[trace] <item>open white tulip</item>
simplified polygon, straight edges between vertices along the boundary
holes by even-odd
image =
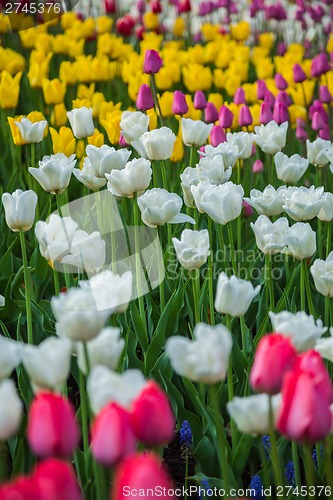
[[[279,179],[286,183],[294,183],[298,182],[305,173],[309,165],[309,160],[305,158],[302,158],[299,154],[295,154],[289,157],[280,151],[275,154],[274,159],[276,171],[278,179]]]
[[[281,191],[284,200],[283,209],[294,221],[301,221],[310,220],[317,217],[323,205],[323,199],[324,187],[315,188],[313,185],[309,188],[302,186],[300,187],[288,187]]]
[[[165,160],[170,158],[173,152],[176,137],[170,128],[166,127],[162,127],[142,134],[139,139],[132,141],[131,144],[142,157],[151,160]]]
[[[150,161],[144,158],[135,159],[127,163],[124,169],[120,170],[112,170],[110,174],[105,175],[108,181],[108,188],[111,193],[116,196],[124,196],[130,198],[136,193],[140,196],[148,187],[151,181],[152,173],[151,165]]]
[[[180,375],[188,378],[191,380],[211,384],[225,379],[229,357],[232,347],[232,339],[230,331],[222,325],[211,326],[204,323],[197,323],[193,331],[194,341],[180,336],[174,336],[168,339],[166,345],[166,353],[174,370]]]
[[[27,117],[22,117],[21,121],[15,121],[15,123],[19,129],[24,142],[29,143],[40,143],[43,139],[45,130],[47,125],[47,121],[43,120],[33,123]]]
[[[97,147],[89,144],[86,148],[86,153],[91,163],[95,176],[104,180],[105,174],[110,174],[114,170],[121,170],[123,169],[131,154],[131,152],[127,149],[122,148],[117,150],[113,147],[106,145],[102,145],[101,147]]]
[[[19,429],[23,412],[23,404],[19,397],[15,386],[12,380],[5,380],[0,383],[0,441],[5,441],[17,432]]]
[[[37,221],[35,228],[35,234],[38,241],[41,255],[48,261],[60,261],[65,255],[69,253],[73,237],[77,229],[78,225],[72,218],[68,217],[61,218],[58,214],[51,214],[48,222],[42,221]]]
[[[319,167],[322,167],[328,164],[330,160],[326,153],[330,154],[333,149],[332,143],[330,141],[318,138],[311,142],[308,140],[306,141],[307,155],[309,162]]]
[[[253,133],[243,132],[239,132],[233,133],[227,132],[227,143],[233,146],[238,146],[238,159],[246,159],[252,157],[253,139]]]
[[[134,141],[139,139],[148,129],[150,118],[148,115],[139,111],[134,112],[128,111],[124,111],[121,118],[120,125],[121,131],[123,136],[128,144],[130,144]]]
[[[225,168],[233,167],[238,159],[239,153],[239,149],[237,144],[232,144],[228,142],[224,142],[215,147],[211,145],[206,145],[204,152],[200,151],[199,154],[204,157],[213,158],[220,155],[222,155]]]
[[[0,336],[0,380],[1,380],[9,376],[22,360],[23,344],[7,338]]]
[[[333,363],[333,328],[330,328],[330,336],[328,337],[322,338],[318,338],[315,345],[314,349],[322,356],[322,358],[326,359]]]
[[[329,297],[333,298],[333,250],[328,256],[326,260],[316,259],[310,269],[311,274],[312,274],[317,291],[323,295]]]
[[[193,208],[195,207],[195,202],[191,190],[191,186],[195,186],[200,182],[199,177],[199,171],[194,167],[186,167],[181,175],[180,174],[182,193],[183,191],[184,202],[188,207]]]
[[[285,242],[286,246],[282,252],[293,256],[296,260],[301,260],[312,257],[316,250],[316,233],[312,229],[309,223],[297,222],[288,229]]]
[[[104,240],[102,240],[100,233],[96,231],[90,234],[82,230],[78,229],[74,234],[71,242],[70,253],[63,257],[62,262],[63,264],[67,264],[75,267],[88,273],[94,273],[99,271],[105,263],[106,255],[106,244]]]
[[[288,219],[284,217],[278,219],[276,222],[272,223],[269,218],[264,215],[260,215],[255,223],[250,224],[255,235],[257,247],[265,254],[276,254],[283,251],[285,244],[285,240],[289,226]]]
[[[324,192],[321,199],[322,201],[322,206],[319,212],[318,217],[321,221],[330,222],[333,220],[333,193],[329,192]]]
[[[279,188],[277,190],[272,186],[268,184],[262,192],[256,189],[252,189],[250,192],[250,197],[245,197],[244,200],[250,205],[261,215],[266,215],[267,217],[279,215],[284,211],[282,207],[284,203],[283,194],[284,186],[283,189]]]
[[[195,120],[183,118],[181,124],[182,130],[182,136],[184,144],[188,146],[193,146],[200,147],[206,143],[212,128],[214,124],[207,124],[199,120]]]
[[[217,155],[213,157],[202,157],[196,167],[198,174],[199,181],[209,181],[211,184],[218,185],[225,183],[229,180],[232,174],[232,167],[225,168],[224,160],[222,155]]]
[[[93,120],[93,115],[92,108],[88,108],[84,106],[80,108],[76,108],[72,110],[67,112],[67,116],[69,120],[74,136],[78,139],[85,138],[93,135],[95,130]]]
[[[244,316],[254,298],[260,291],[260,285],[254,288],[251,282],[237,277],[233,275],[229,278],[223,271],[219,276],[217,285],[215,301],[215,308],[218,312],[235,317],[239,317]]]
[[[35,217],[35,212],[38,198],[36,193],[31,190],[23,191],[19,188],[11,194],[6,192],[2,196],[2,202],[4,207],[6,223],[12,231],[17,232],[21,230],[23,231],[27,231],[32,227]]]
[[[254,142],[260,147],[263,152],[273,155],[284,148],[286,144],[286,136],[288,128],[288,122],[285,122],[279,125],[273,120],[265,125],[255,126],[255,133],[253,137]]]
[[[110,270],[105,270],[91,277],[89,281],[80,281],[80,286],[83,288],[89,287],[94,297],[97,309],[102,311],[107,310],[114,312],[124,312],[127,308],[133,292],[133,275],[131,271],[126,271],[121,275],[115,274]]]
[[[209,234],[207,228],[200,231],[196,231],[188,229],[184,229],[181,235],[181,239],[172,238],[172,242],[174,246],[178,259],[183,267],[189,270],[198,269],[206,262],[209,255],[210,255],[209,244]]]
[[[78,168],[74,168],[73,173],[78,180],[84,185],[90,189],[95,191],[103,187],[107,182],[106,178],[96,177],[94,169],[89,158],[87,157],[83,160],[83,165],[82,169]]]
[[[227,410],[231,417],[235,422],[240,432],[252,435],[264,435],[270,433],[269,402],[269,396],[266,394],[259,394],[246,397],[236,397],[227,403]],[[281,394],[278,394],[272,397],[272,402],[274,418],[275,423],[277,420],[281,402]]]
[[[241,185],[237,185],[231,182],[230,181],[218,186],[210,184],[208,181],[200,182],[197,186],[192,186],[191,190],[197,209],[201,212],[205,212],[213,220],[217,223],[224,225],[235,219],[241,214],[244,191]]]
[[[55,194],[60,194],[68,187],[72,173],[76,163],[75,153],[68,158],[64,153],[59,153],[55,155],[45,156],[39,163],[39,168],[33,168],[31,167],[28,169],[31,175],[36,178],[39,183],[45,191]]]

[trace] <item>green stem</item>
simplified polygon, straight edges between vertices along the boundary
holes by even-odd
[[[332,447],[331,446],[330,439],[329,437],[325,439],[324,448],[324,460],[325,474],[326,482],[327,486],[333,487],[333,469],[332,464],[331,451]]]
[[[314,465],[312,455],[312,446],[308,444],[304,444],[303,446],[304,458],[304,462],[306,481],[308,488],[308,498],[311,499],[311,497],[310,493],[311,489],[310,487],[315,485],[315,483],[314,476],[315,478],[314,469]]]
[[[83,374],[81,370],[79,370],[79,387],[81,407],[81,421],[83,441],[83,448],[85,455],[86,465],[87,467],[87,457],[89,449],[88,426],[88,414],[86,396],[85,379]]]
[[[333,298],[331,298],[329,299],[330,303],[330,317],[331,325],[333,328]]]
[[[237,219],[237,249],[240,250],[242,249],[242,219],[240,215]],[[240,184],[241,184],[241,169],[242,161],[244,160],[239,159],[237,163],[237,183]]]
[[[272,397],[273,396],[269,395],[269,418],[270,434],[271,448],[272,460],[274,476],[275,486],[283,486],[283,482],[281,470],[280,460],[278,452],[274,421],[274,415],[273,408]]]
[[[229,241],[230,250],[232,265],[233,271],[236,276],[237,276],[237,268],[235,256],[234,251],[234,244],[232,227],[230,221],[227,225]]]
[[[305,311],[305,294],[304,271],[304,267],[302,262],[301,260],[300,267],[300,295],[301,307],[301,311]]]
[[[200,309],[199,305],[200,295],[200,272],[197,268],[192,271],[192,284],[193,294],[194,304],[195,320],[195,324],[199,323],[200,321]]]
[[[327,233],[326,250],[326,258],[327,258],[331,250],[331,237],[332,227],[331,229],[332,222],[328,222]]]
[[[161,168],[162,176],[163,188],[168,189],[168,186],[166,174],[166,166],[164,160],[161,160]]]
[[[139,210],[137,202],[137,194],[135,194],[134,197],[134,232],[135,256],[136,278],[137,291],[138,295],[139,310],[140,314],[145,330],[146,335],[147,337],[147,329],[145,312],[143,295],[142,294],[141,277],[140,268],[141,270],[140,251],[140,240],[139,229],[140,225],[139,218]]]
[[[187,497],[188,480],[189,462],[188,451],[186,448],[185,454],[186,452],[185,459],[185,470],[184,485],[184,489],[185,493],[184,495],[184,499],[187,500],[188,496]]]
[[[21,229],[19,233],[20,235],[20,241],[21,245],[22,255],[24,270],[25,294],[26,307],[27,321],[27,334],[28,344],[33,344],[33,329],[32,322],[31,299],[31,281],[30,268],[28,267],[28,263],[26,247],[24,233]]]
[[[249,350],[248,340],[246,332],[246,326],[244,316],[241,316],[240,319],[241,334],[242,342],[242,348],[245,355],[247,355],[248,354],[250,349]]]
[[[296,487],[301,488],[301,483],[300,468],[299,461],[298,446],[297,442],[293,440],[292,443],[292,455],[294,466]]]
[[[228,401],[232,401],[234,397],[233,376],[232,357],[232,353],[230,353],[228,364],[227,377],[228,397]],[[231,419],[230,425],[231,429],[231,447],[236,450],[236,429],[234,421]],[[226,316],[226,325],[230,332],[232,331],[231,328],[231,316],[227,315]]]
[[[193,165],[194,159],[195,150],[195,146],[193,145],[191,145],[190,152],[190,156],[189,165],[190,167],[194,167],[196,165]]]
[[[151,88],[153,96],[154,101],[159,113],[159,117],[161,125],[162,126],[164,125],[164,121],[163,116],[158,98],[155,80],[154,74],[151,74],[150,76]]]
[[[307,298],[308,306],[311,315],[316,316],[315,308],[314,308],[310,286],[308,268],[307,269],[306,259],[302,260],[302,266],[304,267],[304,271],[303,273]]]
[[[267,288],[268,286],[270,301],[270,310],[274,312],[275,310],[275,306],[274,287],[272,273],[272,256],[269,254],[265,254],[265,277]]]
[[[55,295],[58,296],[60,292],[59,278],[58,273],[53,267],[53,272],[54,284]],[[52,265],[53,266],[53,262]]]
[[[318,248],[319,258],[323,259],[323,247],[322,234],[323,224],[321,220],[319,218],[318,221]]]
[[[209,302],[210,324],[215,326],[215,318],[214,299],[213,276],[213,234],[212,221],[210,217],[208,217],[208,226],[210,245],[210,254],[208,258],[208,284]]]

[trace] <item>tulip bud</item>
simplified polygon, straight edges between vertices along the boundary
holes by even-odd
[[[194,105],[195,109],[202,110],[206,108],[207,103],[205,95],[202,91],[200,91],[200,90],[196,92],[194,96]]]
[[[252,168],[253,173],[260,173],[264,170],[264,166],[262,161],[259,159],[255,161]]]
[[[274,77],[275,82],[276,86],[279,90],[284,90],[288,87],[288,83],[287,82],[283,77],[281,74],[277,73]]]
[[[264,80],[258,80],[257,83],[257,98],[261,100],[265,99],[264,98],[265,93],[267,89],[267,88],[266,84]]]
[[[185,96],[182,91],[176,90],[173,95],[172,110],[172,112],[176,115],[183,115],[187,113],[188,111],[188,107]]]
[[[59,395],[45,392],[39,394],[34,400],[30,407],[27,434],[28,441],[33,452],[39,457],[45,457],[54,456],[67,457],[71,456],[79,440],[79,428],[75,418],[75,414],[73,409],[68,400]]]
[[[218,111],[216,107],[213,103],[209,102],[208,101],[205,111],[205,121],[208,123],[213,123],[217,121],[219,117],[219,115]]]
[[[243,89],[243,88],[239,87],[241,88],[237,88],[237,89],[234,96],[233,102],[238,105],[242,104],[246,104],[245,93]]]
[[[88,108],[84,106],[83,107],[74,109],[68,112],[67,113],[68,118],[75,137],[79,139],[88,137],[94,134],[95,130],[92,113],[92,108]]]
[[[318,135],[321,139],[326,140],[330,140],[330,129],[328,125],[326,123],[323,128],[320,130],[319,131]]]
[[[272,113],[270,105],[266,102],[264,102],[261,104],[260,115],[260,123],[265,125],[266,124],[273,120],[273,113]]]
[[[160,14],[162,11],[162,7],[159,1],[160,0],[152,0],[150,4],[151,9],[154,14]]]
[[[224,129],[229,129],[232,127],[233,119],[234,116],[232,112],[228,107],[224,106],[222,106],[219,113],[219,120],[221,127],[226,128]]]
[[[16,387],[11,379],[5,379],[0,384],[0,441],[4,441],[14,435],[18,430],[21,422],[23,405],[17,393]]]
[[[272,110],[275,102],[275,98],[273,94],[268,90],[265,93],[264,97],[264,101],[268,103]]]
[[[243,105],[240,109],[238,120],[239,126],[244,126],[246,127],[252,124],[253,121],[251,113],[249,108],[247,105]]]
[[[218,125],[214,125],[211,131],[210,136],[210,144],[215,147],[216,147],[220,144],[226,141],[226,135],[223,128],[222,127]]]
[[[6,222],[8,226],[12,231],[17,232],[21,230],[23,231],[27,231],[32,227],[35,216],[35,211],[38,198],[36,193],[32,190],[24,191],[18,189],[11,194],[5,192],[2,196],[2,202],[4,207]]]
[[[287,107],[291,105],[292,103],[292,101],[288,93],[284,91],[280,91],[276,97],[275,103],[280,103],[280,102],[284,103]]]
[[[122,133],[121,135],[120,133],[119,144],[122,147],[127,147],[129,145],[125,139]]]
[[[173,439],[174,433],[175,420],[168,397],[154,381],[149,381],[136,399],[132,402],[132,409],[130,416],[133,432],[137,439],[150,446],[160,446],[168,443]]]
[[[253,212],[253,208],[244,200],[243,201],[243,216],[247,218],[252,216]]]
[[[311,125],[312,129],[316,131],[322,130],[326,125],[326,124],[321,114],[322,113],[320,113],[316,111],[313,115]]]
[[[306,78],[307,78],[305,73],[300,65],[301,64],[295,64],[293,67],[293,72],[294,82],[296,83],[300,83],[306,80]]]
[[[275,103],[273,111],[273,118],[275,122],[279,125],[280,125],[285,122],[288,122],[289,117],[288,110],[287,106],[282,102],[277,102],[279,103]]]
[[[308,135],[305,129],[301,126],[297,126],[296,129],[296,134],[295,134],[297,139],[298,139],[302,142],[306,142],[308,138]]]
[[[286,53],[287,49],[287,47],[285,43],[283,42],[279,42],[277,45],[277,55],[282,56]]]
[[[147,50],[145,54],[144,63],[144,73],[149,74],[154,74],[158,73],[161,68],[163,64],[163,62],[158,52],[154,50]]]
[[[332,101],[332,96],[327,86],[325,86],[321,85],[319,88],[319,98],[322,103],[325,103],[330,104]]]
[[[126,16],[118,18],[116,22],[116,29],[119,34],[125,37],[130,36],[134,27],[135,23],[132,17],[128,15],[126,15]]]
[[[44,499],[61,500],[82,500],[83,497],[78,485],[74,471],[70,464],[54,458],[50,458],[43,461],[38,464],[33,474],[32,479],[37,489],[38,495],[30,500]],[[28,500],[29,497],[24,497]]]
[[[327,54],[325,53],[321,53],[314,57],[312,61],[311,72],[311,76],[314,77],[318,77],[326,73],[330,70],[330,66],[328,60]]]
[[[179,14],[184,13],[191,12],[191,4],[190,0],[179,0],[177,7],[178,12]]]
[[[155,105],[153,97],[149,85],[145,84],[142,84],[139,89],[138,95],[136,101],[136,105],[138,110],[146,111],[150,109],[153,109]]]
[[[263,337],[259,343],[255,354],[254,363],[251,370],[250,377],[250,383],[252,388],[257,392],[264,392],[270,394],[277,394],[281,389],[284,376],[287,372],[292,370],[297,356],[296,351],[290,339],[283,335],[274,333]]]
[[[108,14],[114,14],[116,11],[116,0],[104,0],[104,5],[105,13]]]

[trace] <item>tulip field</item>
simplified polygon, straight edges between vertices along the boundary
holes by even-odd
[[[163,0],[23,1],[0,1],[0,464],[0,500],[119,500],[139,498],[200,499],[263,499],[333,498],[333,0],[280,0]]]

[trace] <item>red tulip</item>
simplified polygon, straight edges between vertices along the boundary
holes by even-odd
[[[275,394],[280,392],[285,374],[293,369],[297,355],[296,351],[289,338],[280,334],[273,334],[264,336],[259,343],[255,355],[254,363],[251,370],[250,377],[250,383],[253,389],[258,392],[264,392],[270,394]]]
[[[148,491],[159,491],[158,498],[171,499],[175,498],[172,492],[172,482],[156,455],[152,453],[137,454],[126,459],[122,462],[116,472],[111,496],[111,500],[122,500],[131,497],[131,493],[138,495],[139,490],[147,493],[144,497],[148,497]]]
[[[130,414],[131,422],[134,434],[137,439],[151,446],[157,446],[165,444],[169,442],[173,439],[175,422],[175,419],[167,396],[154,381],[149,381],[139,395],[132,404],[132,410]]]
[[[108,14],[114,14],[116,11],[116,0],[104,0],[104,4],[105,12]]]
[[[79,428],[75,418],[75,414],[73,409],[68,400],[59,395],[44,392],[39,394],[35,399],[30,407],[27,434],[29,444],[34,453],[39,457],[45,457],[54,456],[67,457],[71,456],[79,440]]]
[[[112,466],[130,454],[134,453],[136,445],[136,440],[133,434],[130,420],[128,412],[114,403],[110,403],[101,410],[94,422],[92,428],[91,446],[92,452],[96,460],[106,466]]]
[[[41,497],[37,496],[35,500],[39,498],[42,500],[82,500],[82,495],[78,485],[74,471],[70,464],[57,459],[48,459],[39,463],[36,468],[33,477],[34,482]]]
[[[14,482],[4,485],[0,489],[0,500],[43,500],[39,492],[37,486],[32,478],[28,477],[17,478]]]
[[[120,18],[119,17],[116,23],[116,29],[118,33],[126,37],[131,35],[134,27],[135,23],[132,17],[128,15],[125,16]]]

